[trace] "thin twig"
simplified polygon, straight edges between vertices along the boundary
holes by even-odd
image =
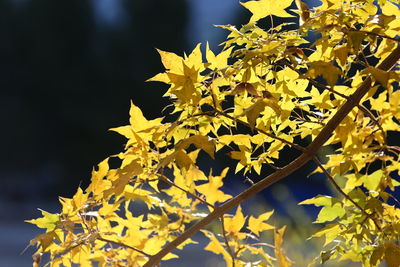
[[[386,35],[373,32],[366,31],[362,30],[353,30],[351,29],[347,31],[352,32],[356,32],[363,33],[368,35],[372,35],[378,37],[387,39],[392,40],[398,42],[400,42],[400,38],[391,37]]]
[[[117,241],[109,240],[105,238],[101,237],[96,238],[101,241],[113,244],[124,247],[131,249],[149,258],[150,258],[152,257],[153,256],[141,250],[131,246]]]
[[[371,111],[366,108],[366,107],[359,103],[358,102],[356,106],[378,126],[384,136],[384,140],[386,140],[386,134],[379,122],[377,120],[371,112]],[[348,101],[349,97],[339,92],[338,92],[332,88],[325,85],[316,81],[309,77],[305,78],[315,86],[329,91],[334,94],[339,96]],[[301,72],[290,65],[287,65],[287,66],[301,75],[302,74]]]
[[[235,267],[235,254],[232,250],[232,249],[229,244],[226,234],[225,226],[224,221],[224,215],[223,213],[220,217],[221,222],[222,232],[224,239],[225,244],[227,247],[228,252],[230,255],[232,259],[232,267]]]
[[[318,124],[322,126],[323,126],[325,125],[326,124],[320,121],[313,121],[305,119],[298,117],[293,117],[294,120],[308,123],[313,123]]]
[[[296,144],[279,137],[265,131],[256,127],[253,127],[255,130],[267,136],[280,141],[300,151],[304,152],[305,150],[305,148]],[[251,128],[250,124],[244,121],[229,115],[223,112],[216,109],[215,111],[220,115],[230,119],[236,122],[238,122],[250,128]]]
[[[215,206],[209,203],[203,199],[196,195],[181,187],[176,184],[166,177],[166,176],[159,173],[156,174],[160,179],[165,182],[171,186],[173,186],[179,189],[189,195],[198,200],[204,204],[214,209],[215,209]]]
[[[328,179],[333,185],[336,189],[341,194],[348,200],[356,206],[366,217],[366,219],[371,218],[374,223],[379,230],[381,230],[381,228],[377,221],[373,218],[373,214],[370,214],[364,209],[347,194],[345,193],[330,174],[323,166],[319,160],[318,161],[317,157],[313,157],[313,160],[323,172],[327,177]]]
[[[383,136],[384,140],[384,144],[388,143],[387,142],[387,137],[386,133],[382,127],[382,126],[372,113],[371,111],[361,104],[357,105],[357,107],[373,121],[375,125],[377,125]]]
[[[364,214],[369,216],[369,214],[356,202],[347,194],[345,193],[330,174],[323,166],[319,160],[315,157],[313,157],[313,160],[323,172],[327,177],[328,179],[333,185],[336,189],[341,194],[348,200],[356,206]]]

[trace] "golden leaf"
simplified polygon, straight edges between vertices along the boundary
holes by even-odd
[[[215,149],[215,142],[207,136],[195,135],[183,140],[176,145],[176,150],[182,149],[186,149],[192,144],[199,148],[203,150],[208,154],[214,159]]]
[[[271,212],[266,212],[262,214],[257,218],[250,216],[248,226],[247,228],[251,231],[258,236],[260,232],[267,230],[274,229],[274,227],[273,226],[266,223],[264,222],[268,220],[273,213],[275,211],[269,211]]]
[[[275,250],[274,248],[275,253],[275,257],[276,257],[280,267],[288,267],[292,265],[293,263],[286,255],[282,247],[283,240],[283,236],[286,228],[285,226],[278,230],[275,230],[274,234],[275,246]]]
[[[293,0],[281,0],[277,1],[271,0],[261,0],[257,1],[249,1],[244,3],[240,3],[246,8],[253,14],[250,20],[250,22],[255,22],[262,18],[263,18],[270,15],[274,15],[280,17],[293,17],[293,15],[291,15],[284,10],[292,4]]]

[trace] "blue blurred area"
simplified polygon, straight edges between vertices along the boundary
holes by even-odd
[[[33,249],[29,249],[23,255],[19,255],[40,230],[22,221],[39,216],[38,207],[53,213],[58,211],[57,196],[71,197],[79,186],[85,187],[89,181],[91,169],[107,156],[120,152],[123,148],[124,139],[106,129],[127,124],[130,99],[142,108],[146,117],[151,118],[158,117],[168,100],[162,97],[167,86],[157,83],[145,84],[145,80],[163,70],[156,48],[177,53],[190,52],[198,42],[205,44],[208,40],[214,50],[227,34],[221,29],[214,28],[212,24],[243,24],[247,22],[249,14],[236,0],[148,0],[144,1],[116,0],[1,0],[0,7],[0,118],[3,129],[0,133],[2,152],[0,156],[0,184],[3,191],[0,195],[0,266],[29,266]],[[295,202],[314,195],[319,191],[327,190],[322,178],[307,180],[306,175],[312,170],[309,166],[297,172],[285,183],[292,191]],[[216,259],[212,254],[190,250],[182,252],[191,260],[191,266],[215,266]],[[229,179],[226,190],[233,195],[248,187],[241,175],[232,175]],[[287,214],[283,204],[273,196],[276,186],[265,191],[261,199],[283,214]],[[214,170],[222,170],[226,161],[212,164]],[[292,160],[295,155],[288,154],[286,160]],[[205,161],[203,165],[208,166],[210,162]]]

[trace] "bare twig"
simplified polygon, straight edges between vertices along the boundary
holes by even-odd
[[[126,244],[119,242],[107,239],[102,237],[98,237],[97,239],[101,241],[113,244],[124,247],[131,249],[149,258],[153,256],[141,250]]]
[[[181,187],[177,185],[169,179],[166,176],[159,173],[157,173],[157,177],[158,175],[160,179],[165,182],[171,186],[173,186],[179,189],[189,195],[198,200],[204,204],[214,209],[215,209],[215,206],[209,203],[203,199],[196,195]]]
[[[220,218],[221,222],[222,232],[224,239],[225,244],[227,247],[228,252],[230,255],[232,259],[232,267],[235,267],[235,254],[232,250],[232,249],[229,244],[226,234],[225,226],[224,221],[224,214],[222,214]]]
[[[348,200],[352,203],[363,213],[368,216],[370,215],[356,202],[347,194],[346,194],[336,182],[329,172],[325,169],[321,163],[317,158],[318,157],[313,157],[313,160],[323,172],[336,189],[338,191]]]

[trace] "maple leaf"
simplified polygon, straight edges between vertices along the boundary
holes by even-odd
[[[166,69],[173,73],[178,73],[178,74],[182,73],[183,69],[183,58],[175,54],[176,53],[168,52],[157,49],[157,52],[160,54],[161,60],[163,64]]]
[[[319,195],[315,197],[310,199],[305,200],[299,203],[301,205],[307,205],[311,204],[317,206],[323,206],[323,207],[320,211],[317,218],[316,223],[321,223],[329,221],[333,221],[335,219],[339,217],[339,218],[345,215],[345,211],[343,208],[342,202],[336,198],[335,198],[328,196]]]
[[[273,226],[266,223],[264,222],[268,220],[273,213],[275,211],[271,211],[262,214],[257,218],[250,216],[248,226],[247,228],[254,233],[254,234],[259,235],[260,232],[267,230],[274,229],[274,227]]]
[[[247,118],[250,128],[253,129],[256,125],[256,121],[259,116],[261,112],[263,112],[266,107],[270,107],[272,109],[279,115],[281,111],[281,109],[277,103],[276,99],[272,98],[270,99],[266,98],[262,98],[257,100],[254,104],[245,110],[245,114]]]
[[[251,12],[253,13],[252,18],[251,16],[250,22],[255,22],[262,18],[263,18],[270,15],[274,15],[280,17],[293,17],[293,15],[291,15],[284,10],[292,4],[293,0],[281,0],[277,1],[271,0],[260,0],[258,1],[249,1],[241,4]]]
[[[60,240],[59,239],[59,238],[55,232],[56,231],[51,231],[49,232],[45,232],[47,233],[37,235],[35,238],[30,241],[30,244],[33,245],[39,243],[42,247],[42,251],[46,251],[47,248],[52,244],[54,239]]]
[[[186,103],[192,101],[196,104],[200,99],[200,93],[196,89],[195,84],[200,81],[201,77],[199,73],[205,69],[204,65],[202,62],[202,56],[200,48],[200,44],[198,44],[189,56],[180,57],[173,53],[158,50],[159,53],[164,66],[167,72],[156,75],[146,81],[159,81],[172,85],[165,95],[175,96],[179,99]]]
[[[57,228],[57,224],[60,220],[60,215],[58,214],[52,214],[43,210],[39,209],[41,212],[43,216],[43,217],[37,219],[27,220],[24,221],[35,225],[41,228],[43,228],[47,229],[46,232],[50,232]]]
[[[284,267],[288,267],[292,265],[293,263],[286,255],[282,247],[283,240],[283,236],[286,228],[285,226],[278,230],[275,230],[274,234],[275,244],[275,255],[279,264],[279,266]]]
[[[341,74],[341,73],[340,69],[335,66],[331,63],[329,62],[320,61],[310,62],[310,67],[306,75],[306,77],[310,77],[315,78],[319,76],[320,74],[324,78],[331,87],[334,86],[334,85]]]
[[[143,172],[143,170],[140,164],[136,161],[132,161],[131,163],[122,168],[118,169],[109,176],[113,176],[112,187],[104,192],[105,196],[109,196],[111,194],[119,195],[123,192],[125,187],[134,176],[138,175]]]
[[[230,217],[224,217],[225,223],[224,221],[225,227],[225,229],[229,236],[230,235],[239,236],[241,228],[243,227],[246,221],[247,217],[244,216],[240,205],[239,205],[234,216]]]
[[[107,174],[109,170],[108,162],[108,158],[106,158],[106,159],[99,163],[98,166],[98,171],[94,170],[92,170],[91,179],[91,183],[86,190],[86,192],[92,192],[94,196],[95,200],[96,199],[101,197],[103,192],[111,186],[111,181],[107,180],[108,179],[103,179]]]
[[[233,49],[233,47],[228,48],[228,49],[223,51],[217,55],[214,54],[209,47],[209,45],[207,41],[206,50],[206,58],[209,64],[210,64],[209,68],[214,69],[223,69],[227,67],[228,65],[228,59]]]
[[[185,149],[186,149],[192,144],[196,146],[198,148],[200,148],[210,155],[210,157],[214,159],[215,149],[215,142],[211,139],[206,136],[196,135],[195,135],[188,138],[181,141],[181,142],[176,145],[176,150]]]
[[[135,105],[131,101],[131,105],[129,113],[130,115],[130,125],[115,128],[111,128],[110,131],[114,131],[124,136],[129,139],[134,140],[127,143],[127,145],[137,142],[137,139],[151,139],[151,134],[147,133],[156,127],[161,125],[162,118],[157,118],[153,120],[148,120],[144,117],[143,113],[140,108]]]
[[[230,256],[228,252],[215,236],[212,232],[205,230],[201,230],[210,240],[210,242],[204,249],[212,252],[216,254],[222,254],[228,266],[231,266],[232,262],[231,256]]]
[[[213,205],[217,202],[223,202],[233,197],[227,194],[226,194],[222,191],[220,189],[223,185],[222,179],[225,177],[228,170],[228,168],[225,168],[222,172],[220,176],[213,176],[209,177],[209,182],[198,186],[196,188],[197,191],[202,194],[206,197],[206,201],[212,205]]]

